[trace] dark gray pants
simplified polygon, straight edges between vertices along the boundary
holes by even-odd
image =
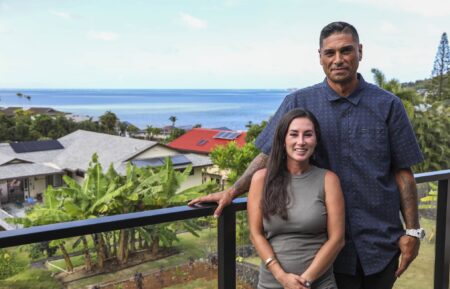
[[[339,289],[391,289],[396,280],[395,273],[398,267],[399,262],[397,254],[386,267],[383,271],[372,275],[365,276],[360,263],[358,259],[356,276],[344,274],[339,273],[335,273],[335,277],[337,285]]]

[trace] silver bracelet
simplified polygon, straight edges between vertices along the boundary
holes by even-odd
[[[271,256],[265,260],[264,263],[265,267],[268,268],[268,267],[272,262],[276,261],[275,257],[273,256]]]

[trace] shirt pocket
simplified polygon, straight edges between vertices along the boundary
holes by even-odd
[[[356,150],[361,157],[380,160],[389,158],[389,143],[388,139],[387,130],[385,127],[366,127],[357,129],[356,137],[357,135],[356,145]]]

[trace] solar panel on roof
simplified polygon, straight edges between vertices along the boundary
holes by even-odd
[[[61,143],[57,140],[46,140],[42,141],[30,141],[14,143],[10,143],[11,148],[17,153],[23,153],[32,152],[45,151],[61,149],[65,149],[64,148]]]
[[[178,165],[176,166],[190,164],[192,163],[186,156],[182,155],[176,155],[174,156],[170,156],[170,157],[172,161],[173,165]]]
[[[131,162],[132,164],[137,166],[138,167],[148,167],[146,166],[156,167],[164,165],[164,163],[162,159],[160,158],[150,158],[152,159],[148,159],[132,160]]]
[[[216,138],[228,140],[233,140],[237,138],[240,134],[239,132],[232,132],[226,131],[222,131],[218,133],[212,138]]]
[[[156,158],[143,159],[135,160],[131,160],[132,164],[137,166],[138,167],[149,167],[147,166],[156,167],[163,166],[165,163],[165,157],[154,157]],[[177,155],[173,156],[170,156],[173,165],[176,166],[191,164],[192,163],[186,156],[182,155]]]

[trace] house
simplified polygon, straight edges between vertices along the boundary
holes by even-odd
[[[218,129],[193,128],[193,129],[187,132],[167,145],[170,147],[185,152],[207,155],[216,147],[221,145],[224,146],[233,140],[240,148],[246,144],[245,138],[246,136],[246,132],[242,132]],[[216,165],[206,168],[204,176],[204,181],[208,180],[212,180],[219,184],[222,189],[225,187],[228,177],[228,171],[219,169]]]
[[[79,182],[84,179],[84,175],[89,165],[93,154],[97,153],[99,161],[106,172],[111,164],[119,174],[126,174],[126,165],[130,162],[139,166],[156,166],[163,165],[166,157],[170,157],[176,169],[183,169],[190,165],[193,167],[192,171],[186,182],[182,184],[181,190],[201,184],[203,180],[202,176],[204,168],[213,165],[207,156],[190,153],[181,153],[177,150],[156,142],[122,137],[100,133],[81,130],[76,131],[56,140],[37,141],[13,143],[0,143],[0,202],[4,208],[5,203],[15,203],[20,204],[27,200],[38,201],[42,199],[42,192],[50,185],[57,187],[63,185],[62,176],[67,174]]]
[[[167,145],[170,147],[181,151],[198,153],[207,155],[217,146],[221,145],[226,146],[229,142],[234,141],[241,147],[245,145],[246,132],[241,132],[225,130],[214,129],[198,128],[194,128],[187,132]]]

